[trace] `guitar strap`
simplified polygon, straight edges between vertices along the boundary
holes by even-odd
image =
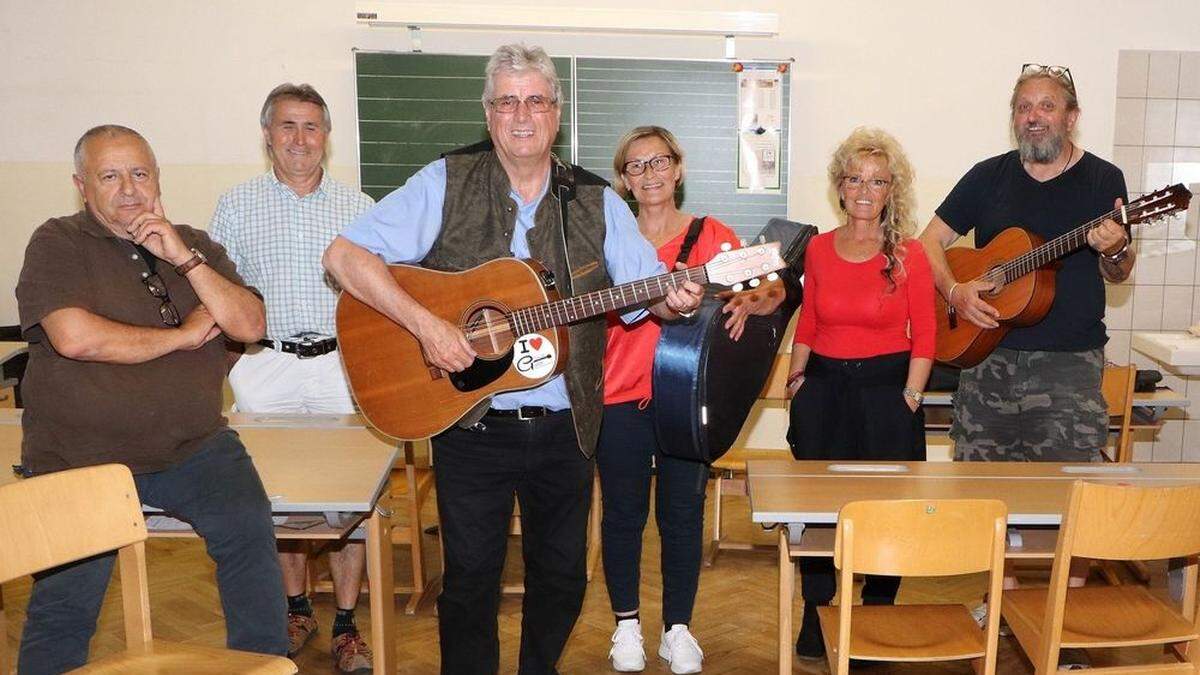
[[[702,229],[707,216],[700,216],[693,219],[681,247],[679,254],[676,259],[676,263],[686,263]],[[669,272],[674,270],[668,270]]]
[[[568,204],[576,197],[576,183],[573,167],[567,166],[555,156],[553,160],[551,176],[552,186],[557,196],[560,208],[561,233],[564,259],[567,276],[564,297],[573,295],[573,281],[571,277],[574,268],[571,263],[568,245],[567,227],[568,223]]]

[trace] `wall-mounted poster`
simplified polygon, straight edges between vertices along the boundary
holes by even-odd
[[[776,68],[765,69],[745,68],[738,73],[738,171],[737,192],[744,194],[778,193],[780,189],[780,170],[782,143],[782,109],[783,87],[782,73]]]

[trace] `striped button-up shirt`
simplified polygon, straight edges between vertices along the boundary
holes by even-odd
[[[337,290],[321,265],[323,251],[343,228],[374,204],[370,197],[330,178],[326,171],[316,191],[301,197],[278,179],[272,170],[235,187],[220,197],[209,228],[210,236],[224,246],[246,283],[258,289],[264,296],[267,318],[267,338],[282,340],[307,331],[333,336]]]

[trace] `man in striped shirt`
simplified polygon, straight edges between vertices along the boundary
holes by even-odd
[[[267,338],[247,348],[228,375],[238,410],[248,412],[353,414],[354,406],[336,348],[334,316],[338,292],[321,267],[321,253],[345,225],[372,205],[370,197],[330,178],[322,168],[330,125],[329,109],[318,92],[309,85],[287,84],[276,87],[268,96],[259,115],[266,148],[272,163],[271,171],[232,188],[220,198],[209,229],[212,237],[223,245],[246,281],[264,294],[267,311]],[[362,542],[347,542],[329,554],[337,609],[331,633],[333,658],[341,672],[369,671],[372,665],[370,650],[356,628],[354,617],[366,552]],[[294,542],[279,542],[279,554],[288,601],[289,656],[297,654],[318,628],[305,589],[306,552]]]

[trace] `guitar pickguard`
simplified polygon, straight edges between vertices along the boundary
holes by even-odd
[[[454,387],[461,392],[469,392],[477,390],[495,381],[507,372],[513,362],[513,352],[511,349],[494,359],[484,359],[477,357],[469,367],[462,371],[448,374],[448,378]]]

